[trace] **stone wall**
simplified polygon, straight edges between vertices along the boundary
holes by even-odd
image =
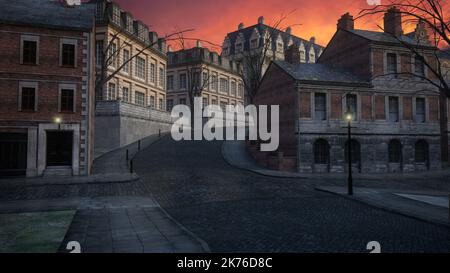
[[[96,125],[94,149],[96,158],[101,155],[112,150],[125,146],[138,140],[154,134],[169,132],[173,123],[169,112],[139,106],[119,101],[99,101],[96,106],[95,127]]]

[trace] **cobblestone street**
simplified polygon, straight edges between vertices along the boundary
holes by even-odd
[[[109,183],[65,184],[25,186],[9,182],[0,187],[0,202],[4,213],[15,213],[21,211],[35,211],[79,208],[64,242],[80,237],[89,250],[96,252],[121,251],[147,251],[139,233],[144,231],[139,221],[148,226],[153,219],[138,216],[147,209],[138,199],[154,200],[178,222],[200,239],[207,243],[211,252],[368,252],[365,247],[369,241],[379,241],[383,252],[450,252],[450,232],[448,228],[392,213],[332,194],[313,190],[318,184],[343,186],[346,182],[340,178],[276,178],[238,169],[227,164],[221,153],[222,142],[176,142],[166,137],[137,154],[134,160],[136,172],[142,179],[126,182]],[[115,210],[122,212],[124,207],[128,212],[128,218],[119,217],[117,226],[104,226],[112,222],[111,213]],[[114,236],[124,227],[127,241],[116,250]],[[377,185],[373,178],[366,181],[356,180],[358,186]],[[105,213],[103,197],[108,199],[106,207],[112,212]],[[394,186],[399,188],[408,186],[397,181]],[[22,210],[13,208],[19,203],[23,203]],[[94,221],[84,218],[93,216],[101,218]],[[381,180],[378,186],[383,187],[387,182]],[[90,221],[90,227],[86,228],[86,221]],[[413,188],[419,189],[417,182]],[[66,249],[61,244],[60,251]],[[105,225],[95,226],[97,222]],[[171,246],[172,251],[177,251]]]
[[[369,241],[380,241],[383,252],[450,252],[450,231],[446,228],[370,207],[360,203],[330,194],[314,191],[316,180],[279,178],[268,177],[233,168],[224,161],[221,155],[221,142],[176,142],[166,139],[156,145],[138,155],[135,160],[138,174],[142,177],[146,188],[153,193],[157,201],[176,219],[202,239],[207,242],[212,252],[367,252],[366,245]],[[345,182],[336,180],[337,184]]]

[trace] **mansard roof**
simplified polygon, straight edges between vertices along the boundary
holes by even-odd
[[[38,27],[58,28],[84,30],[89,30],[93,28],[96,5],[91,3],[84,3],[78,6],[69,7],[60,1],[42,0],[15,0],[13,1],[0,1],[0,22],[5,24],[26,25],[30,25]]]
[[[328,65],[316,63],[308,63],[292,64],[285,61],[275,61],[271,62],[278,66],[293,78],[298,81],[306,83],[319,84],[342,85],[352,85],[365,86],[369,87],[371,83],[365,81],[349,71],[332,67]]]
[[[288,33],[263,24],[257,24],[227,34],[226,39],[229,39],[230,44],[234,45],[238,37],[238,35],[242,33],[245,39],[244,44],[244,50],[250,50],[250,39],[255,29],[257,30],[261,36],[259,41],[263,41],[263,34],[267,31],[274,34],[274,37],[278,37],[280,35],[284,43],[285,50],[288,46],[287,43],[291,37],[294,44],[298,45],[302,42],[305,46],[306,53],[310,50],[311,46],[314,48],[316,54],[325,48],[322,46],[299,37],[293,35]],[[276,43],[275,39],[272,39],[272,49],[276,49]],[[234,54],[235,50],[234,46],[230,46],[230,54]],[[307,61],[309,61],[309,56],[307,56]]]

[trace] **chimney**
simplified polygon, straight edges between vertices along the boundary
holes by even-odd
[[[242,30],[244,28],[244,24],[241,22],[238,26],[238,30]]]
[[[291,35],[292,30],[291,27],[287,27],[286,32],[287,34]]]
[[[167,48],[167,52],[172,52],[173,50],[171,45],[168,45]]]
[[[288,48],[285,52],[285,61],[292,64],[300,64],[300,50],[298,45],[294,44],[288,47]]]
[[[351,16],[348,12],[341,16],[341,17],[338,21],[337,25],[337,29],[339,29],[350,30],[348,31],[354,30],[354,20],[352,14]]]
[[[152,31],[148,33],[150,34],[149,35],[150,43],[154,44],[155,43],[158,41],[158,36],[156,32]]]
[[[316,39],[313,35],[310,39],[310,43],[315,44],[316,40]]]
[[[202,46],[202,44],[200,40],[197,40],[196,42],[196,46],[197,48],[201,48]]]
[[[258,24],[264,24],[264,17],[262,16],[261,15],[258,19]]]
[[[166,53],[167,48],[166,44],[166,40],[163,38],[159,38],[158,41],[158,46],[161,52],[162,51],[164,53]]]
[[[395,7],[391,7],[393,8],[388,9],[384,16],[384,32],[387,33],[391,34],[397,37],[403,35],[402,24],[401,13],[399,9]]]

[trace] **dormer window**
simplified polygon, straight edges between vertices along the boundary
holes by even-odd
[[[278,42],[277,45],[277,51],[279,52],[283,52],[283,43]]]
[[[223,48],[222,53],[222,54],[227,55],[229,54],[229,49],[230,48],[227,47]]]
[[[304,50],[300,50],[300,60],[302,63],[306,62],[306,55]]]
[[[396,74],[397,72],[397,55],[394,53],[388,53],[387,56],[387,73],[390,74]]]
[[[258,46],[258,39],[252,39],[251,42],[251,48],[257,48]]]
[[[118,6],[114,5],[113,4],[112,13],[112,20],[115,24],[120,25],[121,25],[121,12]]]
[[[243,44],[241,43],[237,43],[236,46],[236,52],[242,52],[243,50]]]

